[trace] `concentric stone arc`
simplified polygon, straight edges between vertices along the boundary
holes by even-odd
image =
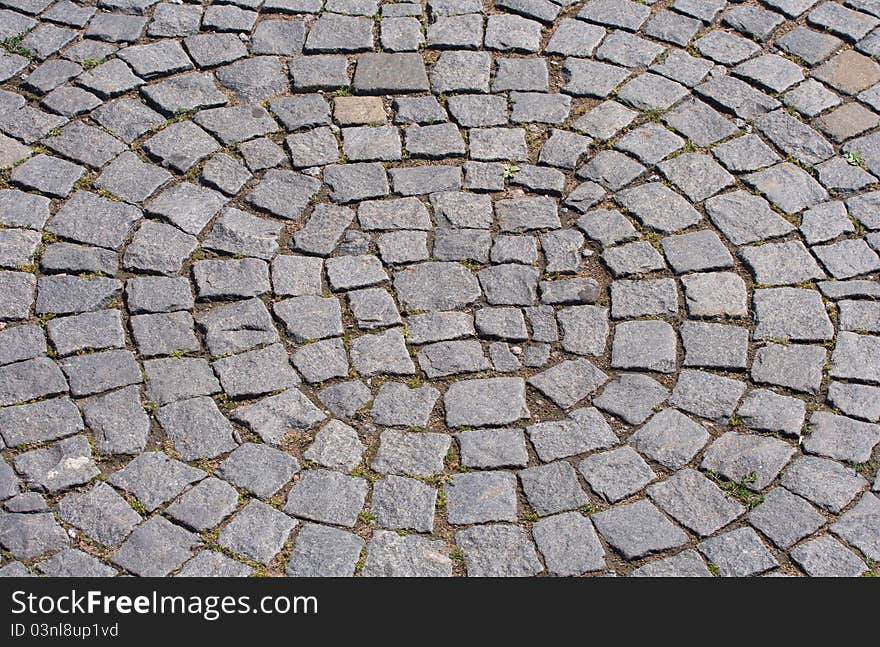
[[[867,1],[517,0],[226,0],[208,3],[150,0],[0,1],[0,575],[97,576],[637,576],[878,575],[880,544],[880,12]]]

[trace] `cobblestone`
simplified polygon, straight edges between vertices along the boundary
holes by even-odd
[[[880,215],[873,177],[880,170],[877,11],[868,4],[767,0],[759,5],[685,0],[656,8],[628,0],[515,0],[412,3],[239,1],[208,6],[140,1],[86,6],[16,1],[2,11],[0,37],[17,36],[35,58],[0,53],[0,227],[0,547],[0,570],[50,575],[255,575],[335,576],[562,575],[859,575],[876,568],[878,447]]]

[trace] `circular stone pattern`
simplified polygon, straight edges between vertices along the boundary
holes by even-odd
[[[629,0],[433,0],[379,4],[378,0],[230,0],[221,4],[119,0],[52,2],[0,2],[0,549],[0,574],[95,575],[495,576],[612,574],[645,576],[862,575],[880,563],[880,256],[880,74],[877,12],[864,2],[633,2]]]

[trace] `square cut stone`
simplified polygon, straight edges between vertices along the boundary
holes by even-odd
[[[425,427],[440,393],[434,388],[428,385],[412,388],[402,383],[390,382],[382,385],[371,407],[371,417],[375,423],[385,426],[403,426],[408,427],[414,425],[421,427]]]
[[[240,407],[232,411],[232,418],[246,426],[250,430],[259,435],[264,442],[274,445],[280,444],[291,430],[309,430],[325,419],[326,415],[295,387],[278,394],[265,398],[254,404]]]
[[[122,348],[125,344],[121,318],[119,310],[101,310],[94,312],[60,318],[55,318],[49,321],[46,327],[49,338],[59,355],[68,355],[74,352],[88,349],[95,350],[102,350],[112,348]]]
[[[543,570],[534,546],[522,528],[506,524],[488,524],[475,526],[459,531],[455,535],[455,541],[463,553],[468,577],[526,577],[535,575]]]
[[[842,142],[874,128],[880,123],[880,118],[872,111],[856,103],[848,103],[819,118],[816,125],[836,142]]]
[[[583,490],[577,479],[577,475],[574,469],[569,463],[562,461],[556,462],[520,471],[518,475],[529,504],[538,515],[545,516],[578,508],[589,503],[589,497]]]
[[[687,89],[679,83],[652,73],[645,73],[636,77],[621,87],[617,95],[618,99],[638,110],[646,111],[657,110],[666,110],[689,93]]]
[[[363,335],[352,340],[350,348],[350,353],[352,364],[361,375],[368,376],[383,374],[396,375],[409,375],[416,372],[415,366],[411,359],[406,347],[404,338],[400,328],[394,328],[381,333]]]
[[[653,182],[633,188],[624,190],[618,193],[616,199],[626,208],[647,228],[663,233],[674,233],[698,223],[701,219],[700,214],[682,197],[661,183]]]
[[[688,321],[681,324],[680,333],[685,354],[683,365],[729,369],[747,369],[747,360],[749,335],[746,328],[721,324]]]
[[[74,163],[41,153],[29,159],[22,164],[14,168],[10,176],[10,181],[14,184],[23,188],[37,191],[55,198],[65,198],[73,189],[74,185],[85,172],[85,168]]]
[[[73,356],[64,359],[60,363],[70,385],[71,394],[77,397],[91,395],[119,387],[141,383],[143,379],[140,368],[134,358],[134,354],[126,350],[108,350],[102,352]]]
[[[200,545],[199,536],[175,525],[163,517],[159,516],[150,519],[137,528],[113,556],[113,563],[137,575],[148,577],[159,577],[167,575],[193,556],[195,548]]]
[[[364,126],[346,128],[342,130],[343,142],[343,152],[350,161],[395,161],[401,159],[401,147],[399,135],[396,127],[390,126]],[[415,126],[407,130],[407,148],[410,153],[414,153],[409,144],[409,136]],[[431,126],[430,128],[435,128],[443,126]]]
[[[778,566],[778,562],[763,543],[752,528],[743,527],[706,540],[697,545],[698,549],[713,563],[718,567],[719,572],[722,577],[744,577],[758,574]]]
[[[270,291],[270,285],[268,264],[260,259],[240,259],[206,260],[194,262],[192,270],[198,300],[244,299],[258,296]]]
[[[288,495],[284,511],[294,516],[316,521],[349,527],[353,527],[363,506],[367,491],[367,484],[365,480],[322,469],[305,470],[295,483]]]
[[[817,79],[844,93],[853,95],[880,82],[880,65],[872,59],[852,50],[846,50],[838,54],[814,70],[811,75]]]
[[[880,342],[877,337],[845,331],[839,334],[831,359],[832,364],[830,374],[834,377],[845,379],[852,379],[876,384],[880,383],[880,370],[878,370],[877,362],[880,355]]]
[[[602,140],[608,140],[627,126],[635,119],[637,112],[633,111],[614,101],[610,100],[599,104],[590,110],[573,124],[574,128]]]
[[[622,374],[618,380],[607,385],[600,396],[593,399],[594,405],[603,410],[613,414],[630,424],[640,424],[645,421],[660,404],[665,401],[669,394],[668,390],[650,377],[639,374]]]
[[[171,458],[160,452],[145,452],[136,457],[123,468],[113,473],[107,480],[110,484],[132,494],[143,504],[147,511],[151,512],[175,498],[191,484],[200,480],[206,476],[204,472]]]
[[[182,173],[187,171],[201,160],[220,149],[219,144],[203,130],[191,122],[185,121],[172,124],[144,142],[144,149],[152,156],[160,160],[162,164]]]
[[[290,364],[289,356],[283,346],[278,343],[261,349],[249,351],[238,355],[219,359],[213,363],[213,368],[219,376],[224,391],[229,397],[238,399],[253,397],[297,385],[299,380]]]
[[[854,420],[850,418],[821,411],[812,413],[809,425],[809,434],[805,439],[803,445],[806,452],[853,463],[863,463],[868,461],[872,450],[880,441],[880,425]]]
[[[754,491],[760,491],[768,486],[794,455],[795,451],[788,443],[769,437],[731,432],[726,433],[712,443],[704,455],[700,468],[710,470],[734,482],[739,483]]]
[[[612,27],[633,31],[638,30],[644,23],[650,15],[650,9],[629,0],[591,0],[583,8],[578,15],[580,19]]]
[[[419,532],[432,532],[434,527],[435,505],[438,491],[418,480],[390,475],[378,481],[374,487],[371,503],[371,512],[376,515],[376,521],[381,527],[393,529],[412,530]]]
[[[528,379],[528,384],[534,387],[561,408],[566,409],[577,403],[594,391],[607,381],[608,376],[584,358],[576,360],[565,360],[548,369],[537,374]]]
[[[84,429],[82,417],[70,399],[66,397],[59,397],[32,403],[3,408],[0,412],[0,432],[7,446],[11,447],[51,441],[78,433]]]
[[[651,280],[619,280],[614,282],[611,287],[611,296],[612,302],[611,313],[612,319],[619,319],[627,317],[637,317],[652,316],[671,317],[677,313],[679,304],[675,282],[671,279],[653,279]],[[659,335],[663,334],[659,327],[654,327],[654,331]]]
[[[350,577],[354,575],[357,562],[364,547],[364,541],[356,535],[339,529],[310,523],[303,526],[296,537],[288,568],[288,575],[294,577]]]
[[[709,435],[705,428],[678,411],[672,408],[663,410],[656,414],[640,429],[629,438],[628,443],[649,458],[672,470],[678,469],[690,462],[709,440]]]
[[[836,94],[814,79],[809,79],[783,94],[783,100],[786,105],[791,107],[807,117],[815,117],[824,111],[840,104],[840,99]]]
[[[68,494],[58,503],[58,514],[62,520],[82,530],[86,536],[99,543],[108,546],[118,546],[142,520],[140,516],[132,508],[114,489],[105,483],[98,483],[90,490]]]
[[[793,559],[810,577],[859,577],[867,571],[868,567],[857,554],[829,535],[824,535],[798,546],[791,553]]]
[[[330,420],[315,436],[314,441],[302,455],[307,460],[314,461],[320,465],[333,469],[353,470],[360,462],[365,449],[357,433],[353,428],[338,420]],[[352,395],[356,397],[356,392],[352,391]]]
[[[717,234],[708,229],[664,238],[660,242],[667,259],[676,273],[726,269],[733,267],[733,258]]]
[[[754,171],[779,161],[779,156],[775,153],[756,135],[744,135],[719,145],[712,149],[712,154],[730,171],[735,173],[743,171]]]
[[[682,524],[702,537],[708,536],[732,522],[746,511],[745,507],[725,495],[723,491],[710,480],[695,470],[687,468],[675,473],[664,482],[648,487],[648,493],[653,501]]]
[[[757,389],[750,392],[743,401],[737,412],[743,424],[748,428],[760,431],[775,432],[794,437],[800,436],[803,425],[806,409],[806,405],[802,400],[793,397],[780,395],[765,389]]]
[[[454,475],[444,489],[447,497],[447,516],[449,523],[457,525],[496,521],[517,521],[516,479],[512,473],[500,471],[458,474]]]
[[[666,373],[675,372],[677,353],[676,347],[677,342],[674,330],[670,324],[660,321],[632,321],[618,323],[615,327],[611,364],[614,368],[651,370]]]
[[[267,499],[277,493],[299,470],[299,465],[295,458],[286,453],[259,443],[245,443],[232,452],[217,468],[217,475],[239,487],[249,491],[259,498]]]
[[[344,377],[349,374],[350,369],[343,342],[341,338],[333,338],[307,344],[294,352],[292,356],[292,362],[305,380],[311,383],[318,383],[336,377]]]
[[[210,459],[233,450],[236,446],[233,427],[219,409],[213,399],[204,396],[175,402],[160,407],[156,413],[156,418],[166,433],[174,448],[184,460]]]
[[[764,497],[763,502],[753,509],[748,516],[749,523],[766,535],[774,544],[783,549],[787,549],[805,537],[813,533],[826,523],[825,518],[802,498],[780,486],[769,491]]]
[[[597,408],[589,407],[572,411],[568,419],[551,422],[541,422],[530,426],[526,430],[538,456],[543,461],[551,461],[599,449],[605,449],[617,444],[619,440]]]
[[[605,567],[604,551],[593,526],[583,515],[575,512],[568,512],[544,519],[536,523],[531,530],[538,548],[544,557],[548,570],[555,575],[564,576],[580,575],[585,572],[600,570]]]
[[[260,563],[266,564],[281,551],[286,543],[292,529],[297,525],[296,521],[277,509],[260,501],[251,501],[228,523],[224,526],[217,538],[217,543],[228,550]]]
[[[713,577],[702,558],[695,550],[687,549],[673,556],[659,559],[648,563],[630,572],[629,577]]]
[[[521,429],[491,429],[489,430],[468,430],[457,433],[455,436],[459,446],[461,464],[466,467],[478,468],[524,467],[528,462],[528,453],[526,449],[525,438]]]
[[[757,350],[753,359],[751,374],[752,380],[760,384],[770,384],[786,387],[796,391],[811,393],[816,393],[821,385],[823,370],[827,357],[825,349],[818,346],[810,346],[769,344]]]
[[[855,506],[845,513],[831,526],[831,530],[850,544],[858,549],[867,557],[876,561],[880,556],[880,534],[877,530],[880,519],[880,498],[870,493],[864,493],[859,501]]]
[[[359,57],[354,76],[354,87],[357,92],[363,94],[397,94],[429,91],[430,87],[422,56],[414,53],[370,53]],[[434,74],[438,74],[435,65]]]
[[[616,502],[638,492],[646,485],[658,477],[655,473],[634,449],[628,446],[624,446],[613,450],[592,455],[583,460],[579,465],[578,469],[592,489],[608,501],[612,503]]]
[[[221,479],[211,477],[205,479],[187,491],[166,509],[167,514],[177,521],[197,532],[208,530],[215,527],[235,511],[239,502],[239,496],[235,488]]]
[[[804,79],[804,75],[800,66],[777,54],[765,54],[743,62],[733,69],[733,73],[749,80],[768,91],[777,93],[785,90]]]
[[[799,26],[783,35],[776,40],[776,45],[788,53],[801,58],[809,65],[816,65],[826,58],[842,45],[842,41],[829,33],[815,31],[808,28]]]
[[[828,390],[828,402],[838,408],[846,415],[872,422],[880,422],[880,388],[873,386],[832,381]]]
[[[747,175],[744,180],[748,185],[752,186],[765,195],[768,200],[787,213],[797,213],[808,207],[827,200],[827,192],[812,177],[799,167],[787,162],[783,162],[767,169]]]
[[[248,577],[254,572],[252,568],[222,553],[211,550],[202,550],[194,557],[185,563],[174,577]]]
[[[381,473],[393,473],[417,476],[427,476],[444,471],[444,459],[451,444],[450,437],[441,433],[410,432],[387,430],[381,433],[378,451],[371,465],[372,469]]]
[[[792,492],[806,499],[833,514],[839,514],[858,494],[867,483],[854,469],[844,466],[833,460],[811,456],[801,456],[791,463],[782,478],[782,485]]]
[[[298,343],[303,343],[339,335],[343,333],[341,307],[338,299],[333,297],[322,297],[311,295],[305,295],[284,300],[276,303],[273,308],[276,315],[285,324],[287,333]]]
[[[697,39],[694,44],[697,50],[704,56],[722,65],[734,65],[743,61],[758,52],[760,48],[751,41],[731,33],[719,30],[715,30]]]
[[[846,279],[874,272],[880,269],[880,258],[868,245],[864,239],[849,239],[825,245],[814,246],[812,250],[818,257],[829,273],[836,279]]]
[[[562,90],[574,96],[583,96],[600,99],[606,98],[629,76],[629,72],[624,68],[596,61],[572,58],[568,58],[563,66],[568,80]]]
[[[660,171],[694,202],[699,202],[708,198],[734,183],[733,177],[708,155],[695,153],[686,153],[659,164]]]
[[[754,339],[786,339],[792,341],[823,341],[833,338],[833,327],[819,293],[815,291],[795,288],[756,289],[753,298],[757,325],[753,335]]]
[[[768,202],[762,198],[741,190],[737,190],[706,199],[705,207],[710,219],[721,231],[728,240],[737,246],[752,243],[782,236],[794,230],[794,225],[772,210]]]
[[[680,372],[679,378],[670,399],[671,404],[687,412],[718,422],[726,422],[732,416],[737,404],[745,391],[746,386],[744,382],[702,371],[690,369],[685,369]]]
[[[525,382],[520,378],[488,378],[490,379],[464,380],[452,384],[444,396],[447,424],[452,427],[467,425],[478,427],[507,424],[529,416],[525,395]]]
[[[343,126],[358,125],[372,125],[386,123],[386,114],[382,99],[378,97],[348,97],[342,96],[335,99],[333,105],[333,113],[335,121]]]
[[[251,501],[226,525],[217,537],[217,543],[228,550],[266,565],[280,552],[292,530],[296,526],[297,522],[271,506],[259,501]]]
[[[744,248],[740,253],[743,260],[752,272],[756,282],[766,286],[777,286],[794,284],[805,281],[824,279],[825,275],[804,245],[798,241],[793,241],[782,243],[772,243],[767,245]]]
[[[692,88],[703,81],[713,66],[712,62],[707,59],[691,55],[683,50],[669,50],[669,56],[651,66],[651,70]]]
[[[600,535],[626,559],[631,560],[682,545],[688,542],[686,534],[673,524],[649,501],[643,499],[632,503],[614,507],[594,515],[593,520]]]

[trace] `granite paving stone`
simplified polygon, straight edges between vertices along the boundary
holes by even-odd
[[[699,543],[697,547],[711,563],[715,564],[721,577],[744,577],[764,572],[777,566],[779,563],[752,528],[743,527],[705,540]]]
[[[296,577],[350,577],[354,575],[355,568],[364,546],[364,540],[352,533],[335,528],[318,524],[304,524],[296,536],[293,549],[287,569],[287,574]]]
[[[745,512],[745,507],[728,497],[710,480],[693,469],[685,468],[661,483],[648,487],[647,492],[652,500],[680,523],[703,537],[709,536],[730,523]]]
[[[762,503],[749,512],[748,517],[749,522],[769,538],[774,544],[783,549],[787,549],[803,538],[813,533],[825,524],[826,518],[803,499],[783,487],[777,487],[767,492]]]
[[[861,497],[856,505],[851,508],[830,526],[831,531],[858,549],[868,558],[875,561],[880,554],[880,535],[877,531],[877,522],[880,517],[880,500],[877,496],[866,492]]]
[[[302,576],[859,575],[877,559],[876,451],[880,441],[880,288],[880,192],[874,191],[880,167],[880,11],[870,2],[676,0],[662,5],[624,0],[436,0],[379,4],[374,0],[227,0],[209,5],[148,0],[101,0],[96,8],[63,0],[5,0],[0,24],[0,171],[0,475],[2,572],[49,575]],[[110,550],[85,550],[74,534]]]
[[[443,542],[414,535],[406,535],[402,536],[397,533],[381,530],[377,530],[368,544],[366,558],[362,572],[363,577],[450,577],[452,569],[452,560],[442,550],[444,546]]]
[[[516,526],[503,524],[487,524],[474,526],[457,532],[455,538],[462,551],[468,576],[475,577],[523,577],[536,575],[542,571],[543,567],[538,559],[535,547],[522,528]]]
[[[600,535],[628,560],[634,559],[680,546],[687,542],[687,536],[646,499],[641,499],[633,503],[625,504],[595,514],[592,518]]]

